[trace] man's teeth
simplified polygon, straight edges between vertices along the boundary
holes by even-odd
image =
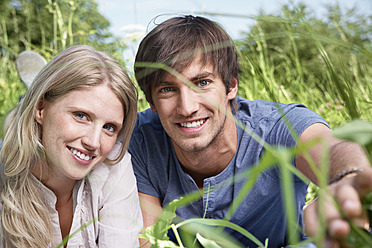
[[[83,160],[87,160],[86,161],[93,159],[93,156],[90,156],[80,152],[80,151],[75,150],[77,149],[70,148],[70,151],[78,157]]]
[[[200,120],[196,121],[183,123],[180,123],[181,126],[185,128],[192,128],[201,126],[204,122],[206,120]]]

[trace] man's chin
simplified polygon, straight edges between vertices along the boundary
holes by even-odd
[[[176,145],[179,149],[180,150],[184,152],[191,153],[201,152],[205,150],[208,147],[209,143],[203,142],[188,142],[180,141],[182,142],[177,142]],[[175,145],[175,142],[172,143]]]

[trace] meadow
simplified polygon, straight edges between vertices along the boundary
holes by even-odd
[[[304,5],[297,6],[284,6],[281,16],[261,15],[255,16],[256,24],[241,37],[245,37],[235,41],[240,60],[241,72],[238,95],[248,99],[268,100],[286,103],[299,102],[318,113],[335,129],[335,136],[358,142],[366,148],[366,153],[371,155],[372,133],[372,44],[372,30],[371,26],[372,16],[357,16],[353,10],[343,14],[337,7],[331,8],[323,21],[309,16]],[[271,242],[263,243],[226,219],[222,220],[193,219],[185,221],[171,222],[177,219],[175,209],[200,198],[200,193],[185,196],[166,207],[162,216],[156,225],[147,229],[142,236],[149,239],[157,247],[191,247],[196,245],[195,238],[202,247],[240,247],[221,230],[226,227],[236,230],[255,241],[258,247],[265,247]],[[106,49],[104,43],[92,43],[87,34],[73,30],[71,11],[65,16],[56,3],[49,5],[53,11],[49,11],[55,22],[53,34],[53,43],[36,46],[24,36],[22,42],[25,48],[42,54],[48,61],[66,46],[76,43],[85,43],[105,50],[125,66],[125,58],[120,57],[126,45],[117,39],[109,44],[111,49]],[[6,114],[18,103],[26,88],[19,78],[14,61],[18,51],[12,47],[8,37],[7,23],[16,26],[18,22],[14,20],[2,20],[0,31],[0,122],[4,121]],[[250,174],[240,195],[235,201],[239,203],[255,182],[260,173],[276,165],[281,167],[283,191],[288,217],[288,231],[293,233],[295,220],[292,192],[291,173],[295,173],[305,181],[310,182],[305,177],[294,171],[290,163],[295,153],[294,149],[279,149],[267,146],[267,152],[259,164],[236,179],[240,180]],[[325,157],[321,167],[316,170],[319,180],[319,187],[310,184],[307,201],[311,201],[317,195],[321,201],[327,191],[327,163]],[[353,247],[372,247],[372,237],[353,225],[349,241]],[[305,242],[293,239],[292,243],[296,246],[304,246],[312,240],[320,248],[326,232],[320,228],[318,236]],[[174,231],[179,241],[179,246],[168,241],[167,232],[170,228]],[[139,89],[139,112],[148,106],[143,95]],[[199,230],[192,238],[178,231],[182,227],[187,231]],[[366,199],[366,208],[370,207],[370,201]],[[204,13],[208,16],[216,13]],[[233,215],[234,208],[228,214]],[[75,6],[69,5],[70,11]],[[116,43],[116,50],[111,48]],[[44,29],[41,24],[38,29]]]

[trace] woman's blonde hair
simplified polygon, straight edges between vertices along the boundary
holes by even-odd
[[[49,212],[47,211],[45,202],[35,182],[31,176],[31,169],[39,160],[45,156],[44,148],[41,142],[41,128],[35,120],[35,111],[42,100],[52,102],[70,92],[103,84],[107,85],[117,96],[122,101],[124,112],[124,118],[123,127],[118,136],[118,142],[122,142],[122,149],[114,160],[105,159],[105,164],[114,165],[122,159],[126,152],[136,119],[137,111],[137,90],[121,65],[104,53],[95,50],[91,47],[83,45],[70,47],[59,54],[46,65],[37,76],[16,108],[11,111],[6,120],[4,130],[5,135],[0,155],[0,160],[4,165],[3,182],[1,192],[2,211],[1,216],[1,237],[6,247],[47,247],[53,244]]]

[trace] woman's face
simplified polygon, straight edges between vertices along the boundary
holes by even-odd
[[[103,162],[113,147],[116,142],[118,134],[122,127],[124,118],[124,112],[122,103],[112,90],[105,85],[100,85],[84,89],[72,91],[53,102],[43,101],[36,112],[35,117],[36,121],[41,125],[42,133],[42,144],[44,145],[46,153],[46,162],[53,178],[72,180],[78,180],[83,178],[95,167]]]

